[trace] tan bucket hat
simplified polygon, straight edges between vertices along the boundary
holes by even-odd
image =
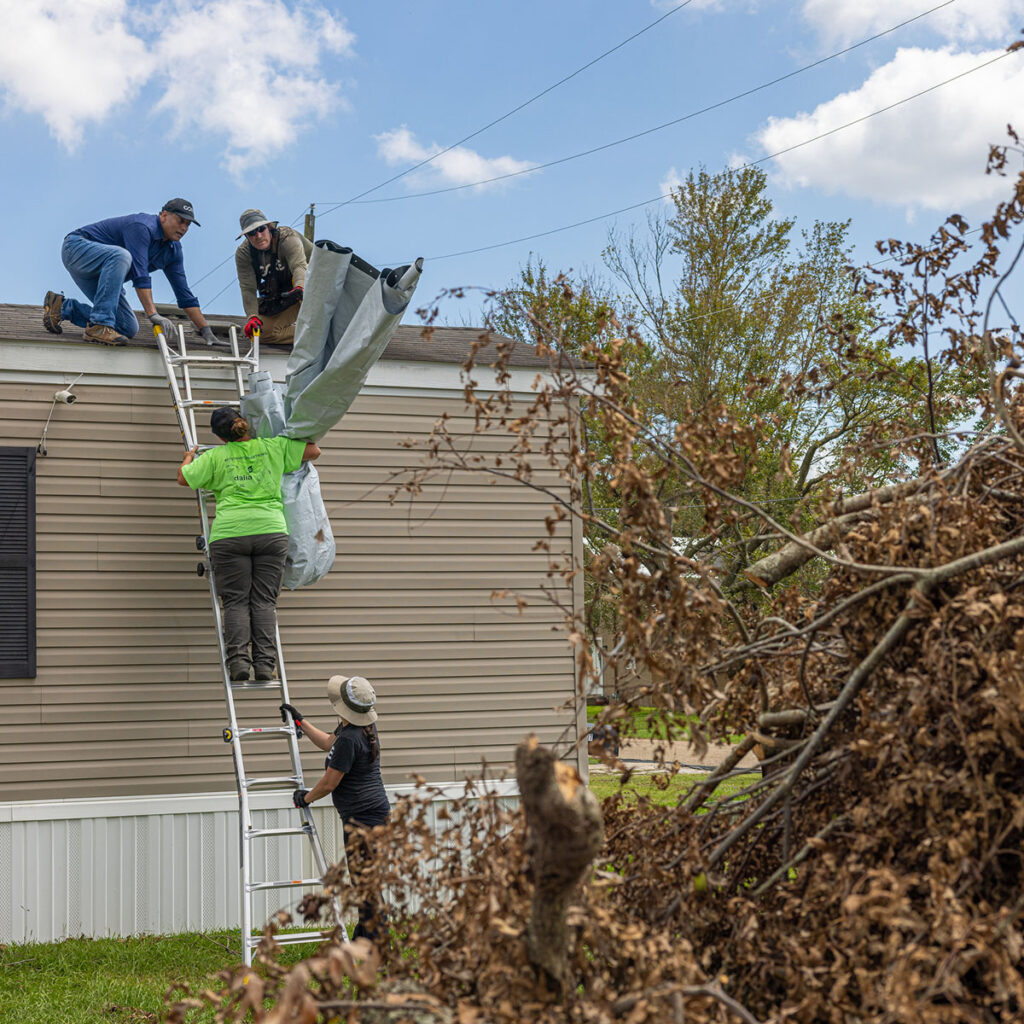
[[[236,237],[236,241],[248,233],[267,224],[272,227],[276,226],[278,222],[270,220],[261,210],[252,208],[244,211],[240,216],[239,220],[241,229],[241,233]]]
[[[346,721],[354,725],[369,725],[375,722],[378,716],[374,708],[376,697],[374,689],[366,679],[358,676],[350,677],[335,675],[330,678],[327,685],[327,696],[336,713]]]

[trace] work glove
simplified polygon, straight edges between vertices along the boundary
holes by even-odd
[[[281,293],[280,298],[282,306],[282,311],[302,301],[304,290],[300,284],[285,292]]]
[[[246,338],[251,340],[255,329],[258,328],[262,331],[263,323],[259,316],[252,315],[246,323],[243,329],[243,332]]]
[[[169,343],[178,339],[178,333],[175,324],[168,318],[154,312],[149,318],[154,327],[159,327],[165,336],[165,340]]]
[[[305,808],[309,806],[305,802],[305,798],[309,791],[308,789],[300,788],[296,788],[292,796],[294,806],[297,808]]]
[[[302,714],[292,705],[288,703],[284,703],[279,706],[281,716],[283,721],[287,722],[286,711],[290,714],[295,726],[297,738],[303,735],[301,726],[302,722]]]
[[[201,337],[205,342],[207,346],[215,345],[217,340],[215,335],[211,328],[208,325],[201,328],[199,333]]]

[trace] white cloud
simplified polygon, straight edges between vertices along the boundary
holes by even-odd
[[[508,174],[513,174],[529,170],[534,164],[507,156],[487,158],[467,147],[459,146],[445,152],[443,146],[433,143],[428,146],[419,142],[411,131],[404,126],[373,136],[378,145],[378,153],[390,166],[418,162],[437,156],[428,166],[436,178],[446,183],[456,185],[469,184]],[[406,180],[412,188],[416,178],[423,178],[418,175],[408,175]],[[492,186],[480,185],[481,189],[503,184],[495,181]]]
[[[802,13],[827,43],[840,45],[858,40],[920,14],[931,5],[921,0],[805,0]],[[1021,29],[1024,15],[1024,0],[958,0],[953,3],[915,22],[915,29],[933,32],[952,43],[962,46],[981,42],[1009,44]]]
[[[153,50],[164,91],[154,110],[169,114],[181,134],[196,131],[225,137],[227,144],[222,165],[237,177],[248,167],[268,161],[294,140],[301,129],[344,103],[335,84],[316,74],[321,58],[327,53],[350,54],[354,38],[342,19],[311,3],[290,5],[280,0],[209,0],[199,4],[181,0],[158,11],[161,35]]]
[[[86,124],[104,120],[119,105],[133,96],[149,75],[149,61],[144,41],[128,31],[126,0],[0,0],[0,20],[7,40],[0,63],[0,85],[7,107],[41,116],[60,143],[72,150],[81,140]]]
[[[897,108],[772,160],[773,178],[782,185],[814,188],[829,194],[839,194],[886,203],[941,210],[963,209],[992,199],[1006,190],[1006,181],[984,173],[989,144],[1005,142],[1005,125],[1017,121],[1017,128],[1024,128],[1024,63],[1018,54]],[[876,70],[860,88],[840,95],[811,111],[788,118],[772,118],[755,138],[764,153],[776,152],[849,122],[978,65],[1003,51],[969,53],[911,48],[898,50],[890,62]]]
[[[672,201],[670,193],[681,186],[683,183],[683,178],[675,166],[672,166],[666,173],[664,177],[659,184],[660,193],[665,203],[671,204]]]
[[[153,110],[168,117],[179,132],[218,136],[226,139],[224,166],[237,176],[248,166],[268,161],[293,141],[302,128],[344,103],[337,86],[318,74],[320,62],[327,54],[350,55],[354,38],[343,20],[311,0],[166,0],[162,3],[130,6],[123,0],[0,0],[0,22],[13,45],[5,46],[0,66],[0,90],[8,108],[42,116],[61,145],[73,150],[89,125],[105,120],[149,80],[161,91]]]

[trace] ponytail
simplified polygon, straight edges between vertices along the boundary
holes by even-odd
[[[235,418],[231,424],[229,432],[230,436],[227,440],[233,441],[237,441],[250,432],[250,424],[240,415]]]
[[[363,727],[363,731],[369,743],[370,747],[371,761],[374,762],[379,759],[380,752],[380,748],[378,736],[375,728],[372,724]]]

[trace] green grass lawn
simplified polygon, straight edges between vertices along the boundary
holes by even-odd
[[[617,726],[620,737],[627,738],[667,739],[667,726],[670,721],[674,728],[674,738],[678,739],[690,736],[690,727],[698,721],[698,715],[679,713],[657,712],[652,708],[633,708],[625,719],[620,720]],[[594,723],[605,708],[601,705],[587,705],[587,720]],[[729,743],[739,743],[744,737],[739,734],[730,734],[727,738]]]
[[[241,962],[238,931],[156,937],[147,936],[124,939],[72,939],[63,942],[0,946],[0,1024],[156,1024],[161,1018],[167,992],[175,983],[186,982],[195,990],[211,986],[218,971]],[[632,800],[642,793],[658,805],[675,805],[701,777],[690,775],[674,776],[666,790],[658,789],[650,775],[634,774],[623,789]],[[601,799],[620,791],[619,775],[591,775],[590,788]],[[719,798],[744,788],[760,776],[744,774],[721,783],[715,793]],[[281,958],[289,964],[313,953],[315,945],[285,946]],[[195,1024],[213,1024],[213,1009],[191,1017]]]
[[[691,789],[703,780],[701,776],[690,774],[679,774],[669,778],[667,788],[659,788],[650,774],[633,774],[623,788],[617,774],[602,774],[598,775],[591,773],[589,786],[592,792],[601,800],[622,791],[628,800],[635,801],[638,796],[646,796],[654,804],[664,806],[674,806],[684,799]],[[759,773],[735,776],[725,780],[716,787],[713,797],[721,799],[746,788],[761,778]]]
[[[168,988],[183,981],[198,989],[210,985],[218,971],[241,962],[238,931],[156,937],[93,940],[83,938],[51,943],[0,946],[0,1023],[5,1024],[146,1024],[160,1021]],[[314,952],[314,944],[285,946],[281,960],[292,963]],[[214,1010],[193,1017],[196,1024],[214,1021]]]

